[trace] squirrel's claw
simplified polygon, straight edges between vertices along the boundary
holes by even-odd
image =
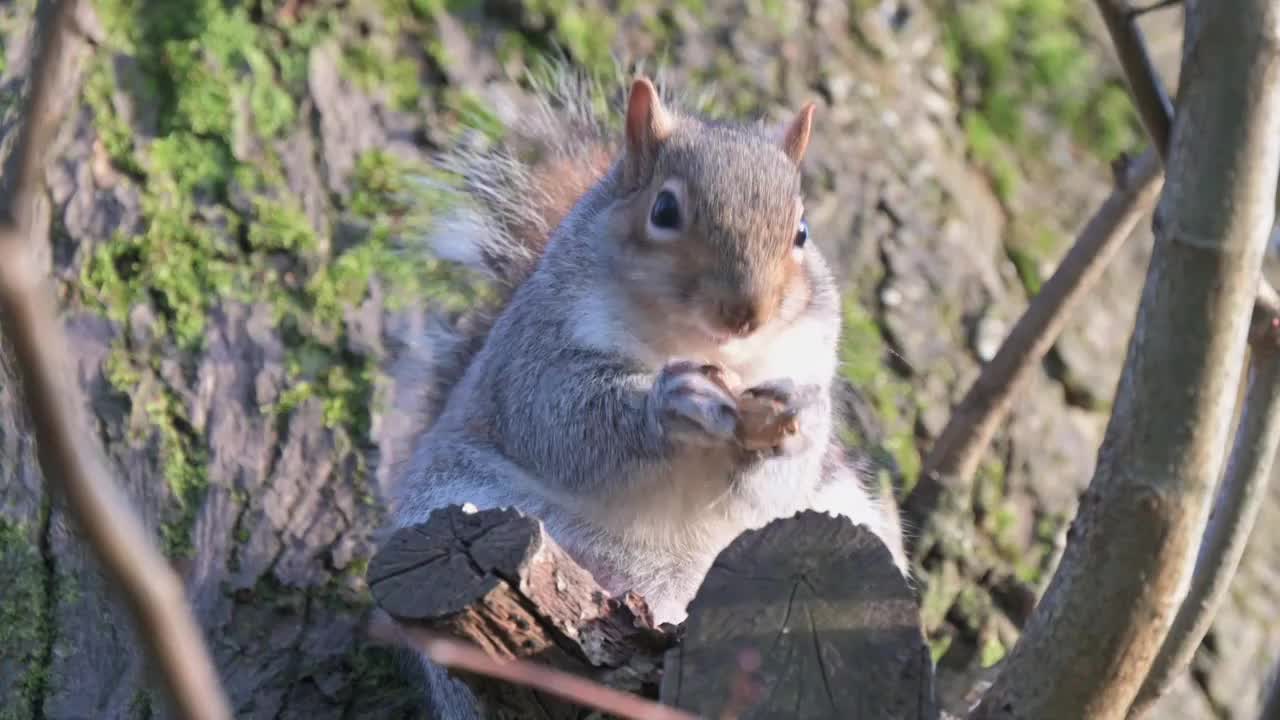
[[[664,367],[654,387],[654,398],[660,422],[666,431],[675,433],[692,442],[713,445],[733,441],[739,422],[737,404],[728,386],[724,371],[718,366],[676,360]]]

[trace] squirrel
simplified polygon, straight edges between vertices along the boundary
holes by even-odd
[[[611,594],[632,590],[644,597],[657,623],[679,623],[715,557],[742,532],[810,508],[845,516],[879,535],[903,574],[909,573],[895,504],[868,489],[864,462],[844,447],[833,430],[841,303],[837,284],[806,222],[800,167],[810,140],[816,105],[808,102],[781,127],[712,121],[682,110],[645,75],[631,81],[620,124],[593,108],[585,81],[563,73],[537,92],[537,105],[497,147],[446,151],[439,166],[458,179],[456,207],[432,227],[427,238],[436,256],[487,272],[501,292],[493,307],[440,327],[403,358],[394,372],[398,386],[411,388],[418,432],[393,472],[392,523],[398,527],[424,522],[433,510],[452,505],[516,508],[541,521],[547,532]],[[435,706],[446,717],[471,717],[465,688],[426,663]]]

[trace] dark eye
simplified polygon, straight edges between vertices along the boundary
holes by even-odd
[[[809,237],[809,231],[807,221],[801,220],[794,239],[795,247],[800,248],[804,247]]]
[[[655,227],[666,229],[677,229],[680,223],[680,214],[677,200],[674,194],[667,190],[663,190],[658,193],[651,210],[650,221]]]

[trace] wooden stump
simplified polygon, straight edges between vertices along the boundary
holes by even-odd
[[[666,655],[661,701],[706,717],[769,718],[838,718],[844,720],[937,719],[932,662],[919,622],[918,604],[883,543],[867,529],[826,514],[806,512],[742,535],[718,557],[689,609],[683,641]]]
[[[654,628],[651,615],[643,600],[631,593],[613,599],[544,532],[539,522],[513,510],[488,510],[472,513],[454,507],[434,512],[426,523],[396,531],[372,561],[367,575],[375,601],[395,620],[474,642],[496,658],[531,658],[622,690],[655,697],[663,652],[670,647],[673,638]],[[487,716],[569,718],[587,717],[589,712],[545,694],[480,677],[463,676],[486,707]]]
[[[531,658],[619,689],[651,697],[708,718],[809,718],[937,720],[932,661],[920,626],[917,601],[883,543],[872,533],[841,518],[809,511],[741,535],[720,555],[691,605],[682,641],[676,647],[672,634],[654,629],[646,604],[634,594],[612,599],[547,535],[537,521],[511,509],[468,513],[456,507],[435,512],[425,524],[397,531],[372,561],[368,578],[376,601],[396,621],[471,641],[496,658]],[[537,718],[587,718],[591,713],[544,694],[491,679],[462,675],[486,706],[486,717]]]

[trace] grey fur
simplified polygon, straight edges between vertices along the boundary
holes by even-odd
[[[679,621],[715,555],[740,532],[809,508],[843,514],[881,534],[906,572],[897,519],[865,488],[864,479],[833,433],[833,386],[841,306],[834,281],[814,242],[803,250],[803,281],[783,299],[769,336],[748,348],[735,371],[796,404],[801,439],[773,454],[751,454],[734,445],[723,392],[699,374],[699,347],[656,346],[637,328],[676,322],[637,305],[620,289],[639,272],[654,290],[692,306],[723,294],[761,291],[783,252],[770,238],[785,237],[789,205],[799,191],[799,172],[758,126],[714,125],[683,116],[652,168],[655,177],[678,175],[694,189],[689,212],[697,217],[714,271],[688,279],[630,253],[613,224],[619,201],[634,192],[615,163],[560,221],[548,214],[530,168],[512,148],[454,153],[444,163],[464,178],[460,192],[472,220],[442,226],[470,229],[464,240],[507,293],[468,330],[452,331],[447,327],[401,366],[418,390],[420,433],[396,471],[392,516],[398,526],[423,522],[433,510],[452,504],[519,508],[542,521],[551,535],[611,593],[633,589],[645,596],[659,621]],[[614,148],[607,123],[585,106],[573,83],[562,79],[523,129],[556,158],[588,158],[592,148]],[[437,717],[474,718],[469,692],[426,663]],[[544,250],[537,246],[537,231],[551,236]]]

